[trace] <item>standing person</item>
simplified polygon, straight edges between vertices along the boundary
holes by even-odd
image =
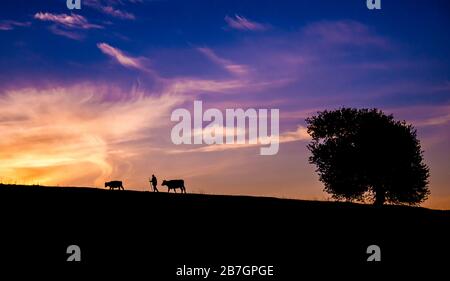
[[[153,173],[151,180],[150,181],[150,182],[153,188],[153,192],[159,192],[157,188],[157,179]]]

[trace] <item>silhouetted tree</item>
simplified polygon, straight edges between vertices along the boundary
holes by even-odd
[[[375,109],[361,109],[343,108],[338,110],[318,112],[318,115],[306,119],[308,131],[313,141],[307,146],[312,154],[309,159],[310,163],[316,165],[320,179],[325,185],[324,190],[332,195],[336,199],[365,201],[368,197],[377,205],[388,203],[416,205],[426,200],[429,194],[428,183],[429,169],[423,161],[421,146],[413,126],[405,123],[405,121],[395,121],[392,115],[385,115],[382,111]]]

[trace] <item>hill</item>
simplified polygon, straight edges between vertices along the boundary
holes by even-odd
[[[28,256],[38,255],[40,259],[32,259],[33,262],[52,262],[63,264],[67,260],[66,248],[73,243],[81,247],[83,264],[143,264],[152,268],[152,272],[178,278],[175,274],[177,267],[188,264],[194,266],[240,264],[274,265],[279,278],[296,275],[297,266],[337,264],[367,266],[367,246],[375,244],[381,248],[381,265],[431,263],[438,264],[448,262],[449,238],[450,211],[431,210],[424,208],[400,206],[376,206],[348,203],[294,200],[263,197],[160,193],[132,191],[106,190],[89,188],[0,185],[0,203],[2,231],[0,258],[8,263],[29,261]]]

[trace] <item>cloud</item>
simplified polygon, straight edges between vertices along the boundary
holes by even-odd
[[[97,46],[103,53],[113,58],[116,62],[125,67],[135,69],[141,70],[147,72],[151,72],[151,70],[144,65],[144,59],[129,56],[120,50],[106,43],[98,43]]]
[[[214,53],[214,51],[208,48],[202,47],[204,48],[197,48],[197,50],[203,54],[212,61],[222,67],[230,73],[236,75],[244,75],[248,74],[249,70],[248,66],[241,64],[236,64],[226,59],[220,57]]]
[[[153,131],[169,122],[167,117],[171,108],[183,101],[182,97],[162,93],[158,96],[150,96],[143,91],[135,89],[125,93],[118,88],[102,85],[85,84],[69,87],[57,87],[44,89],[22,88],[0,93],[0,127],[3,137],[0,141],[0,173],[5,181],[5,176],[15,177],[10,179],[25,183],[53,184],[75,182],[80,179],[84,182],[94,182],[98,185],[114,172],[116,166],[123,162],[134,153],[134,143],[142,143]],[[115,101],[110,96],[123,97]],[[146,146],[152,147],[151,142],[145,142]]]
[[[417,126],[435,126],[444,125],[450,123],[450,112],[446,115],[440,116],[424,120],[421,121],[416,123]]]
[[[121,2],[115,1],[107,1],[107,3],[102,3],[102,1],[92,0],[88,0],[83,3],[83,4],[87,6],[97,10],[103,13],[119,19],[133,20],[135,19],[135,15],[134,14],[114,7],[114,5],[116,5],[120,3]],[[137,3],[142,1],[129,1],[132,3]]]
[[[104,27],[94,24],[89,23],[87,19],[81,15],[73,14],[70,15],[66,14],[56,14],[39,12],[34,15],[34,18],[43,21],[48,21],[53,22],[62,26],[66,28],[73,29],[100,29]]]
[[[297,141],[309,141],[311,138],[309,134],[307,133],[307,129],[304,127],[299,125],[295,131],[289,131],[282,134],[281,133],[280,139],[280,143],[292,142]]]
[[[233,18],[227,15],[224,19],[230,28],[243,31],[263,31],[268,30],[269,26],[264,24],[253,21],[250,20],[242,16],[236,14]]]
[[[402,118],[407,120],[412,123],[416,127],[437,127],[441,126],[450,125],[450,105],[444,105],[420,105],[399,107],[389,108],[389,112],[394,112]]]
[[[106,7],[102,7],[102,11],[106,14],[110,15],[117,18],[124,19],[134,20],[135,18],[134,14],[124,11],[118,10],[120,9],[115,9],[111,6],[104,6]]]
[[[161,86],[165,88],[165,91],[175,94],[180,94],[197,95],[201,93],[220,93],[224,94],[229,92],[247,89],[249,91],[259,90],[262,87],[268,87],[270,85],[262,84],[258,81],[253,82],[249,80],[238,77],[237,79],[224,79],[220,80],[208,79],[203,79],[195,77],[180,77],[164,78],[152,69],[146,66],[148,59],[141,57],[134,57],[125,53],[121,50],[106,43],[98,43],[97,46],[103,53],[113,58],[116,62],[125,67],[142,71],[150,75],[156,82],[160,82]],[[206,51],[221,63],[224,63],[224,67],[235,74],[242,75],[247,72],[247,68],[243,65],[233,64],[216,56],[212,52],[210,53]],[[204,48],[205,51],[210,49]],[[268,82],[272,85],[273,82]]]
[[[31,22],[22,22],[10,20],[3,20],[5,21],[0,21],[0,30],[6,31],[15,29],[17,27],[27,27],[31,25]]]

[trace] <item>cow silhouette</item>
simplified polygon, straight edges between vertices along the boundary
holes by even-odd
[[[176,189],[178,188],[180,189],[182,193],[186,193],[186,189],[184,185],[184,180],[163,180],[162,184],[160,185],[165,186],[169,187],[168,188],[168,191],[169,193],[172,188],[176,194]]]
[[[109,182],[105,182],[105,188],[108,187],[109,187],[111,191],[112,190],[116,188],[120,190],[120,189],[124,190],[124,188],[122,184],[122,181],[111,181]]]

